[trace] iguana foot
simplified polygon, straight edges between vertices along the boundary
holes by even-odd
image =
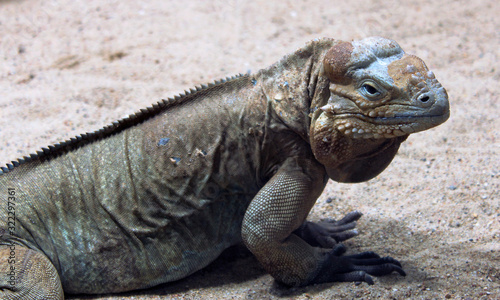
[[[333,250],[328,253],[316,278],[312,280],[313,283],[332,282],[365,282],[371,285],[375,283],[370,275],[377,276],[387,275],[395,271],[401,275],[406,277],[406,274],[401,265],[398,261],[391,257],[381,257],[377,254],[373,252],[365,252],[353,255],[345,256],[338,256],[338,253]]]
[[[349,213],[340,220],[336,221],[332,219],[326,219],[316,223],[307,221],[298,229],[294,233],[299,236],[305,241],[312,246],[317,246],[325,248],[334,248],[340,242],[351,238],[359,234],[356,229],[355,231],[356,221],[363,215],[359,212],[355,211]]]

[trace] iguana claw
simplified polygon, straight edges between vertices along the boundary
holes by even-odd
[[[407,276],[405,272],[402,268],[401,263],[391,257],[381,257],[377,254],[373,252],[365,252],[353,255],[345,256],[340,256],[332,250],[327,256],[317,276],[313,281],[314,283],[338,281],[339,282],[357,282],[355,281],[365,282],[371,285],[374,283],[370,275],[377,276],[387,275],[393,272],[396,272],[403,276]]]
[[[307,221],[298,229],[294,233],[299,236],[312,246],[317,246],[325,248],[333,248],[340,242],[351,238],[359,234],[356,229],[355,231],[356,221],[363,215],[359,212],[355,211],[349,213],[340,220],[336,221],[332,219],[326,219],[316,223]]]

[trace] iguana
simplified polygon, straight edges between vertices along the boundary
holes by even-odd
[[[353,212],[340,221],[326,220],[316,223],[306,221],[307,215],[330,178],[339,182],[357,182],[369,180],[385,169],[409,134],[431,128],[444,122],[449,116],[448,94],[421,59],[405,53],[395,41],[378,37],[371,37],[357,41],[345,42],[329,39],[315,40],[271,66],[256,73],[229,78],[193,89],[179,96],[162,101],[101,129],[43,149],[3,167],[0,176],[1,213],[0,232],[0,298],[5,299],[63,299],[65,293],[111,293],[146,288],[185,277],[209,264],[226,248],[242,241],[271,275],[280,282],[295,286],[334,281],[363,281],[373,285],[372,275],[379,276],[395,272],[405,275],[400,263],[391,257],[382,258],[372,252],[344,256],[345,249],[340,242],[358,234],[353,229],[361,213]]]

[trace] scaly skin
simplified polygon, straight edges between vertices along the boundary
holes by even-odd
[[[373,281],[370,275],[384,275],[395,271],[404,275],[401,264],[392,258],[382,258],[371,252],[342,257],[345,248],[339,242],[357,235],[353,229],[361,214],[355,211],[339,221],[307,222],[306,218],[329,178],[342,182],[354,182],[367,180],[379,174],[391,161],[408,134],[433,127],[445,121],[449,114],[447,94],[420,59],[405,54],[395,42],[379,37],[353,42],[342,42],[328,39],[313,41],[270,67],[255,74],[224,80],[165,101],[93,133],[86,134],[15,162],[0,172],[1,209],[0,240],[0,299],[63,299],[64,293],[113,293],[149,287],[185,277],[209,264],[227,247],[242,241],[277,280],[292,286],[331,281]]]

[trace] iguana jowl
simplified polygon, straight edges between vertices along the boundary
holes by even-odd
[[[450,116],[447,93],[419,58],[404,53],[397,43],[387,39],[374,37],[352,42],[343,42],[329,39],[315,40],[268,68],[251,75],[238,76],[195,89],[183,95],[161,102],[102,129],[44,149],[37,153],[14,162],[0,172],[1,213],[0,234],[0,298],[5,299],[62,299],[64,293],[109,293],[144,288],[183,278],[209,264],[227,247],[243,240],[270,274],[285,284],[296,285],[333,281],[373,281],[369,275],[384,275],[395,271],[404,275],[400,263],[389,257],[382,258],[371,252],[342,257],[343,248],[338,243],[357,234],[352,230],[361,213],[353,212],[340,221],[307,222],[306,218],[329,178],[341,182],[359,182],[372,178],[385,169],[409,134],[431,128],[444,122]],[[15,223],[7,222],[15,211]]]

